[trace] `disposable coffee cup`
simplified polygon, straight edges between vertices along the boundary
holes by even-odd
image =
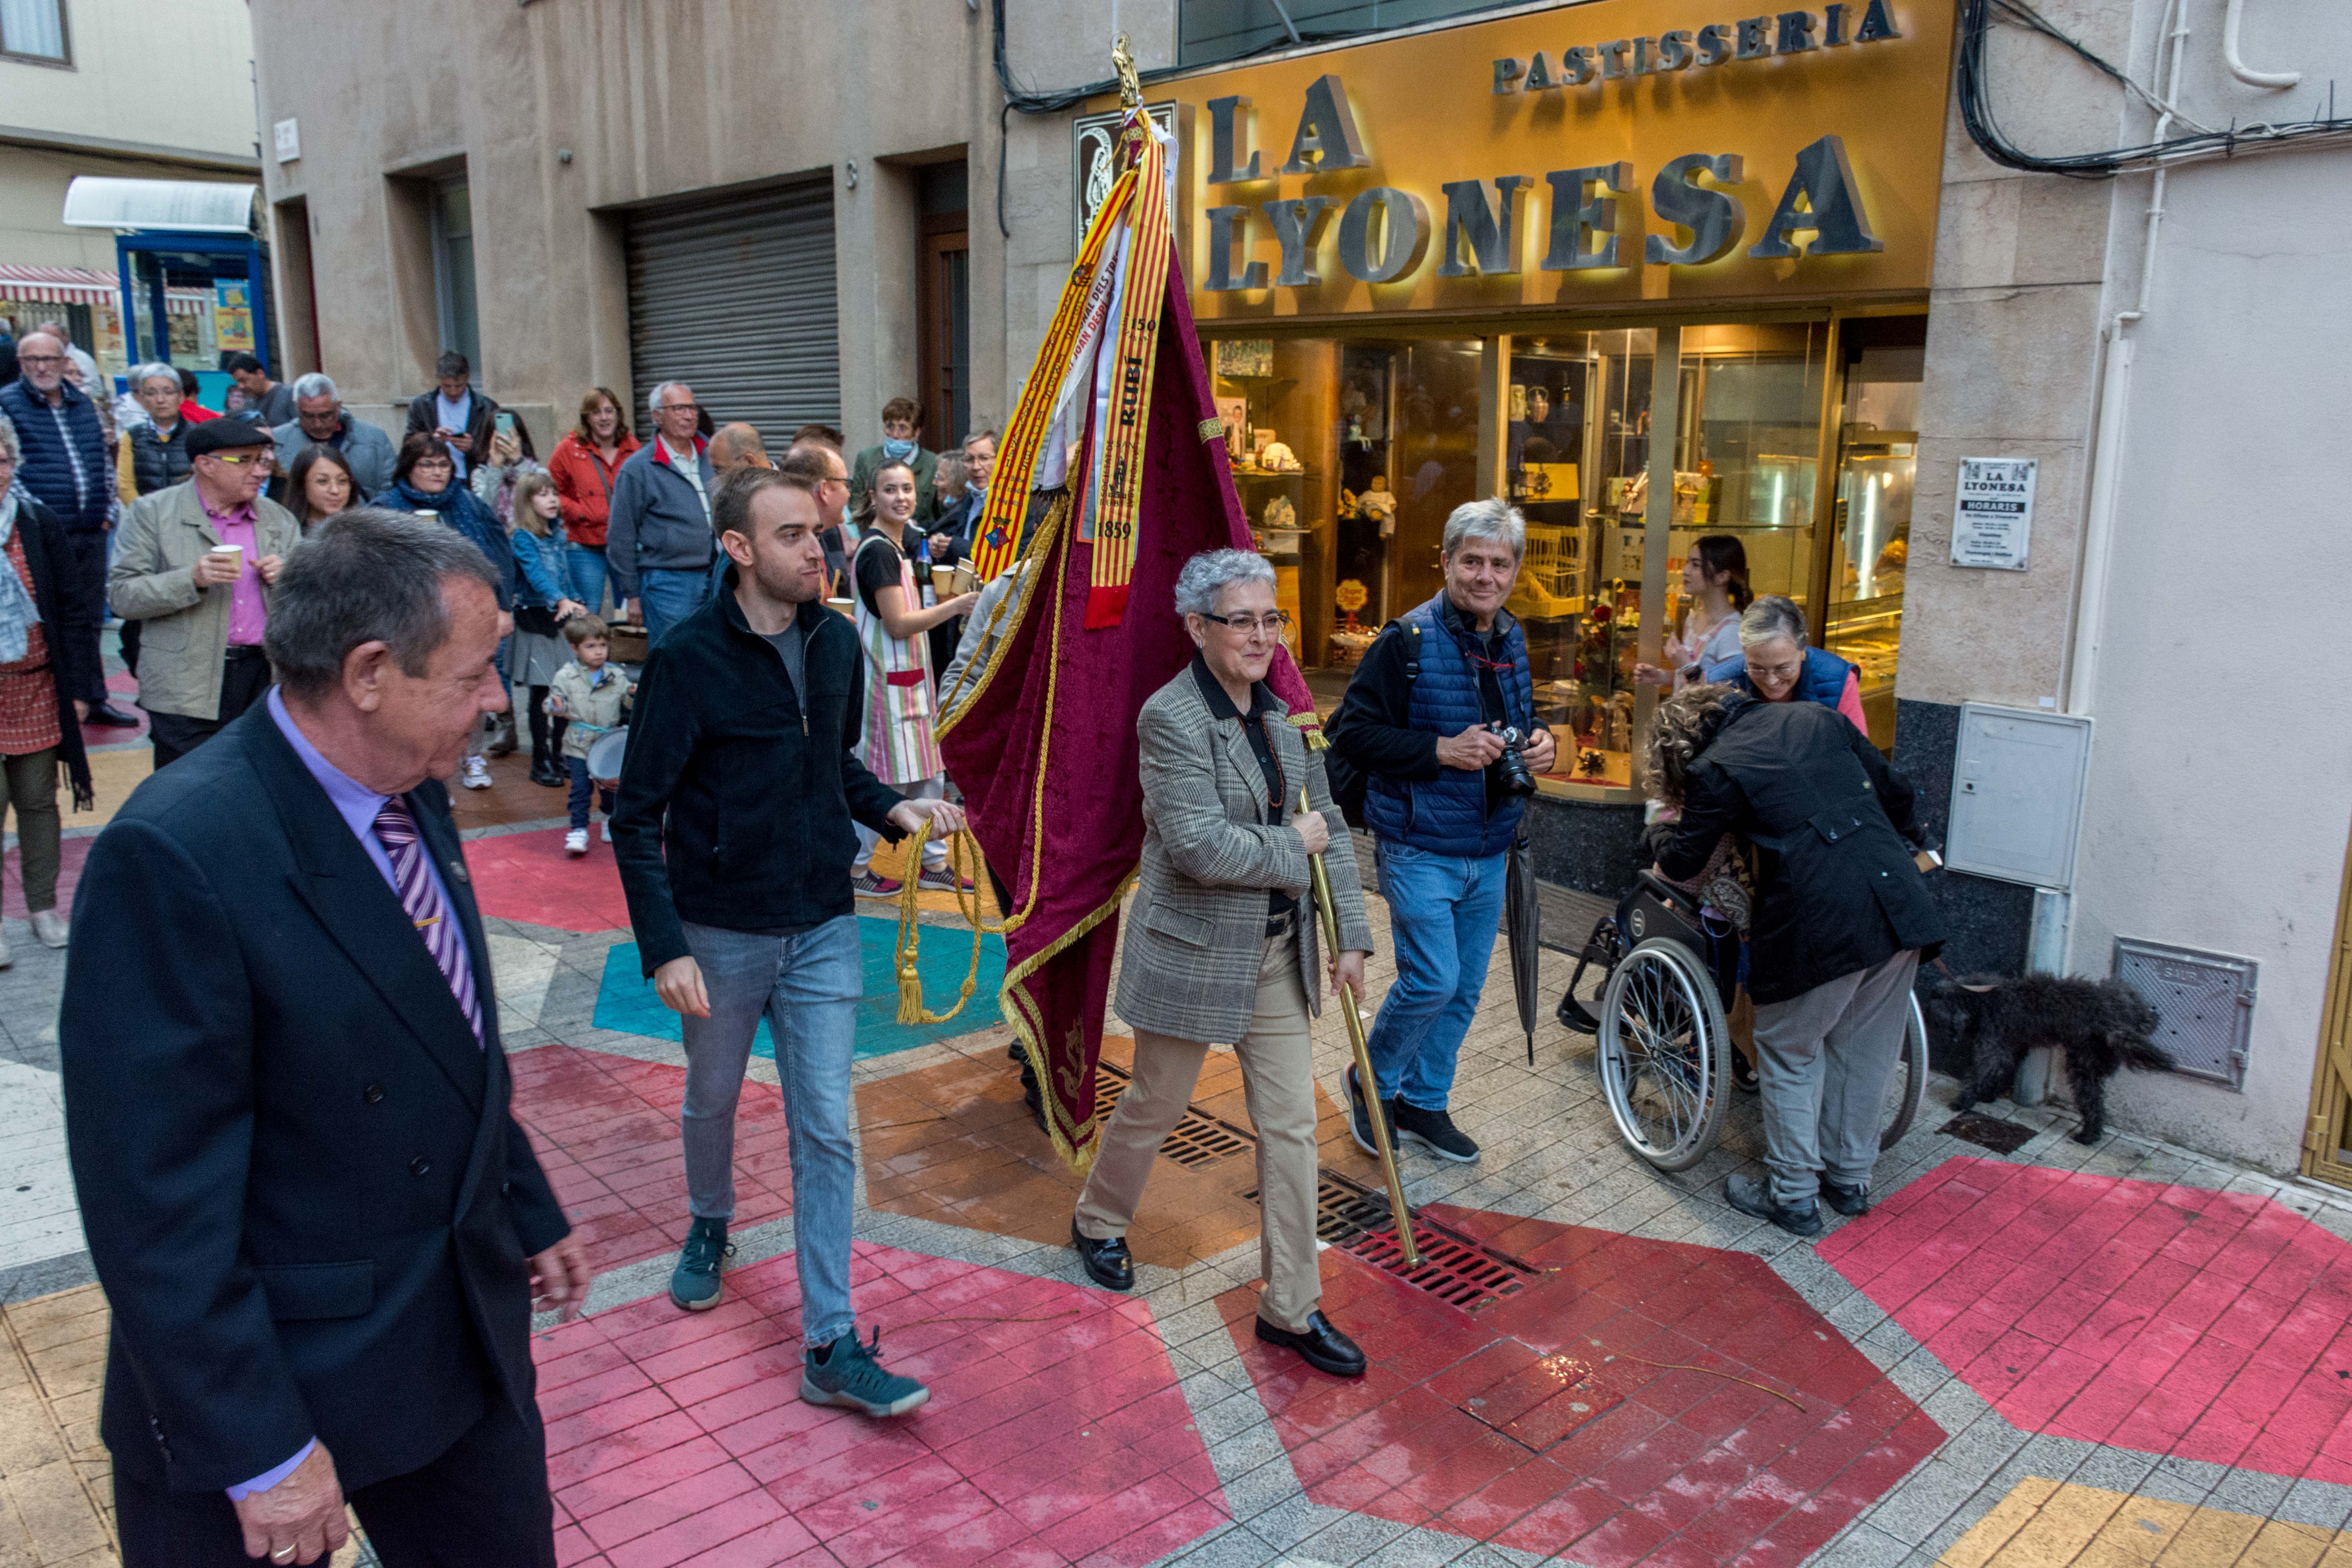
[[[242,568],[242,547],[232,542],[212,546],[208,553],[216,561],[225,563],[240,573]]]
[[[955,570],[946,566],[934,566],[929,570],[934,592],[942,597],[950,596]]]
[[[973,591],[977,585],[976,574],[966,565],[960,564],[951,571],[950,593],[953,595],[961,595]]]

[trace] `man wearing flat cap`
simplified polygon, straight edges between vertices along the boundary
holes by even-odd
[[[194,426],[184,438],[193,470],[187,482],[147,494],[132,504],[120,528],[108,583],[109,602],[117,616],[143,623],[138,703],[149,715],[155,770],[185,754],[262,699],[272,680],[263,646],[270,594],[287,556],[300,541],[300,529],[290,512],[260,495],[272,471],[275,449],[268,430],[241,420],[217,420]]]

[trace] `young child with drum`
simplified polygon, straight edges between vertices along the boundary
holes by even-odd
[[[623,705],[635,689],[620,670],[608,665],[609,626],[596,616],[583,614],[568,618],[562,629],[574,658],[555,673],[547,700],[547,712],[565,721],[561,747],[570,781],[570,827],[563,844],[567,854],[575,858],[587,853],[592,782],[591,753],[598,743],[621,727]],[[614,778],[594,780],[597,803],[604,814],[604,837],[610,842]],[[610,768],[617,775],[617,758]]]

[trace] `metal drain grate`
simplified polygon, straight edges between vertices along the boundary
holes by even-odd
[[[1444,1225],[1416,1216],[1412,1226],[1422,1265],[1406,1270],[1385,1195],[1327,1168],[1318,1172],[1317,1234],[1318,1237],[1465,1311],[1475,1312],[1523,1289],[1541,1273],[1535,1266],[1481,1243]],[[1255,1202],[1259,1192],[1255,1187],[1241,1195]]]
[[[1970,1112],[1956,1116],[1939,1130],[1943,1134],[1974,1143],[2002,1154],[2012,1153],[2037,1136],[2037,1130],[2022,1124]]]
[[[1190,1106],[1160,1148],[1160,1155],[1188,1167],[1201,1167],[1251,1152],[1255,1145],[1254,1133]],[[1097,1063],[1098,1113],[1107,1119],[1133,1079],[1131,1073],[1114,1063],[1104,1061]]]

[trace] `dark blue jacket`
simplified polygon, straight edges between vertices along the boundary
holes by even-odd
[[[512,610],[520,580],[516,560],[506,532],[462,483],[453,482],[438,492],[420,492],[403,480],[374,500],[375,505],[397,511],[430,511],[480,549],[499,574],[498,600],[500,610]]]
[[[1839,704],[1848,678],[1855,668],[1839,657],[1810,645],[1806,649],[1804,666],[1791,700],[1816,703],[1835,710]],[[1727,682],[1751,696],[1759,695],[1743,664],[1739,669],[1727,678]]]
[[[1444,767],[1434,763],[1434,741],[1498,716],[1526,734],[1533,725],[1533,694],[1528,656],[1522,627],[1507,611],[1496,618],[1497,678],[1505,712],[1490,715],[1482,705],[1477,668],[1471,659],[1490,658],[1443,592],[1400,618],[1404,624],[1383,634],[1383,638],[1418,637],[1419,665],[1401,726],[1395,715],[1365,715],[1373,726],[1384,723],[1430,736],[1427,769],[1411,769],[1411,776],[1367,766],[1365,821],[1378,837],[1432,853],[1481,858],[1508,848],[1524,813],[1524,800],[1489,788],[1486,773]],[[1351,714],[1347,729],[1352,734],[1360,727]]]
[[[25,379],[0,387],[0,414],[14,424],[22,451],[16,477],[27,490],[50,509],[68,532],[101,531],[108,525],[117,482],[115,467],[109,456],[95,404],[68,382],[61,387],[68,436],[62,436],[49,403]],[[79,492],[67,439],[80,455],[83,481]]]
[[[566,1235],[567,1221],[513,1115],[487,947],[443,785],[427,780],[405,796],[470,953],[484,1031],[478,1039],[399,900],[260,702],[186,758],[142,783],[91,847],[76,892],[59,1030],[68,1147],[89,1253],[113,1313],[100,1431],[120,1473],[174,1492],[213,1491],[263,1473],[316,1436],[349,1488],[410,1472],[443,1453],[499,1399],[529,1413],[532,1395],[530,1258]]]

